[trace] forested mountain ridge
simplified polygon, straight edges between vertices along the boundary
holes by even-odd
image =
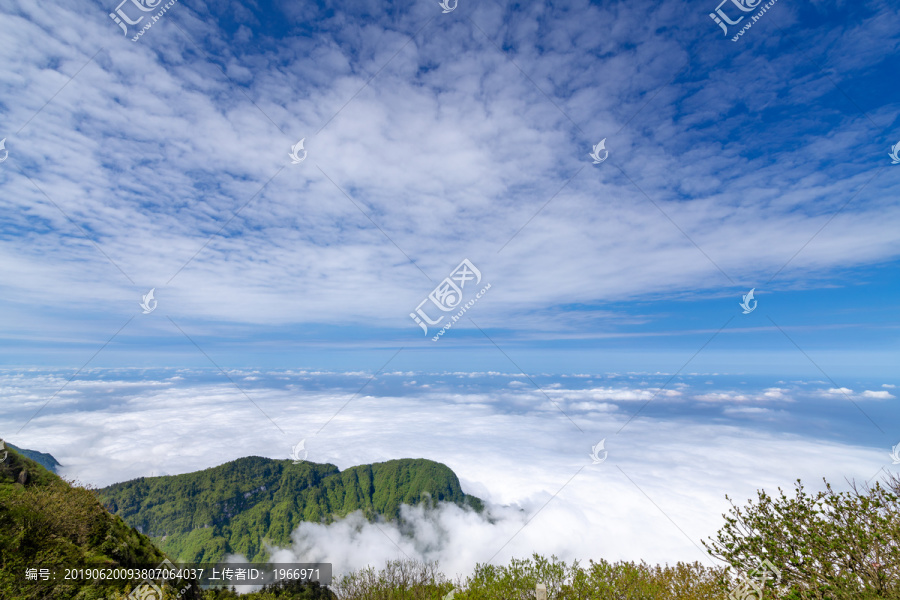
[[[340,472],[336,465],[271,459],[253,456],[239,459],[216,467],[182,475],[142,478],[109,486],[97,491],[109,510],[140,531],[154,538],[158,546],[174,559],[186,562],[214,562],[228,553],[240,553],[253,560],[266,558],[264,542],[276,545],[289,545],[291,532],[302,522],[328,522],[360,509],[370,521],[378,515],[390,520],[398,517],[401,504],[443,501],[482,510],[481,500],[462,492],[457,476],[446,465],[425,459],[402,459],[352,467]]]
[[[51,454],[28,449],[20,448],[7,442],[5,446],[13,449],[21,455],[36,462],[49,471],[59,474],[58,467],[62,466]]]

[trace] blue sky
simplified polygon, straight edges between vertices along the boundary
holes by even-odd
[[[822,352],[830,369],[888,375],[896,355],[897,174],[887,157],[897,133],[894,14],[886,3],[798,5],[779,1],[737,43],[721,36],[704,3],[587,3],[523,6],[481,2],[443,14],[430,3],[303,6],[177,3],[135,43],[99,7],[9,5],[5,28],[10,40],[2,105],[9,156],[0,173],[5,191],[4,264],[5,363],[80,366],[115,333],[95,364],[177,366],[202,357],[169,319],[222,362],[236,367],[278,365],[353,369],[395,347],[459,346],[482,357],[496,349],[468,319],[437,343],[423,336],[408,314],[464,257],[476,264],[493,288],[468,316],[500,346],[543,355],[556,371],[566,367],[553,353],[637,353],[629,368],[644,371],[648,356],[688,357],[724,325],[714,350],[728,365],[741,364],[743,351],[772,356],[771,369],[802,368],[776,324],[808,352]],[[736,303],[754,287],[760,311],[743,316]],[[160,309],[142,316],[137,302],[152,287]],[[598,166],[586,154],[603,137],[610,156]],[[302,137],[309,156],[297,166],[287,152]],[[438,352],[429,369],[448,361]]]
[[[131,19],[147,15],[125,35],[111,17],[115,2],[19,2],[3,2],[0,131],[8,157],[0,163],[0,362],[6,397],[3,432],[15,444],[52,452],[86,481],[197,469],[252,452],[280,458],[370,380],[357,411],[341,415],[317,458],[345,466],[403,455],[425,455],[451,463],[471,488],[501,503],[536,503],[601,438],[611,439],[648,397],[654,400],[635,422],[634,449],[662,434],[695,459],[694,490],[705,506],[717,506],[726,490],[823,476],[871,478],[900,437],[897,427],[900,169],[888,155],[900,138],[900,15],[889,1],[777,2],[735,41],[731,39],[763,6],[753,0],[720,5],[729,18],[746,17],[726,35],[711,18],[716,1],[510,3],[462,0],[445,14],[438,2],[260,3],[177,1],[134,42],[131,37],[151,18],[130,1],[119,8]],[[648,476],[647,489],[672,493],[678,466],[663,475],[648,450],[634,450],[622,468]],[[160,406],[180,407],[195,420],[221,401],[226,405],[200,442],[161,415]],[[469,435],[445,419],[456,411],[517,432],[464,439],[477,458],[460,452],[454,441]],[[754,439],[774,462],[790,451],[805,459],[763,477],[709,457],[738,457],[745,466],[755,462]],[[427,298],[467,258],[481,276],[446,299],[445,313]],[[584,430],[560,445],[534,443],[521,478],[512,447],[569,435],[572,420]],[[121,428],[136,423],[153,452],[118,460],[130,443]],[[713,526],[684,500],[670,509],[699,532]],[[418,439],[436,422],[449,428],[443,443]],[[442,322],[422,330],[410,316],[419,307]],[[678,556],[685,539],[676,531],[658,555]],[[462,388],[442,380],[446,373],[475,373]],[[464,305],[467,313],[434,342],[432,337]],[[753,288],[755,309],[745,315],[739,302]],[[568,506],[585,515],[587,490]],[[144,315],[139,303],[153,289],[153,310]],[[656,552],[637,544],[622,556]],[[588,155],[604,139],[599,165]],[[498,459],[474,465],[485,452]]]

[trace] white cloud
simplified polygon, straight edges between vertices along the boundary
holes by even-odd
[[[743,394],[732,392],[712,392],[708,393],[702,394],[695,396],[697,400],[705,402],[741,402],[749,400],[749,397]]]
[[[886,391],[876,391],[866,390],[862,392],[862,396],[866,398],[881,399],[892,399],[896,397]]]
[[[604,412],[609,412],[619,410],[617,405],[605,402],[570,402],[566,404],[566,409],[569,410],[583,412],[593,412],[597,411]]]
[[[725,391],[709,392],[693,396],[694,399],[702,402],[719,403],[728,404],[726,403],[769,402],[777,401],[780,402],[793,402],[792,398],[790,394],[791,390],[787,388],[781,388],[773,387],[771,388],[766,388],[760,393],[754,393],[742,392],[734,390]]]
[[[736,414],[757,415],[768,414],[774,412],[771,409],[759,407],[727,407],[722,410],[727,414]]]
[[[399,523],[368,523],[358,511],[330,525],[303,523],[292,533],[292,545],[288,548],[273,548],[272,562],[330,562],[339,573],[346,573],[372,565],[380,568],[388,558],[413,558],[425,561],[439,560],[442,572],[450,577],[469,574],[477,561],[485,561],[484,548],[499,548],[527,523],[529,514],[514,507],[489,506],[483,516],[452,504],[441,503],[436,509],[403,506]]]
[[[568,401],[579,400],[609,400],[622,402],[627,401],[644,401],[653,400],[665,401],[665,399],[679,398],[683,395],[681,391],[651,387],[643,389],[620,387],[599,387],[580,390],[568,390],[552,389],[548,387],[544,390],[552,399],[561,396]]]
[[[409,327],[408,313],[463,256],[471,258],[495,286],[477,309],[495,323],[571,335],[609,319],[630,323],[642,318],[612,311],[562,310],[560,306],[663,294],[708,295],[713,267],[682,232],[737,280],[769,275],[803,246],[787,273],[815,273],[897,257],[895,183],[879,179],[865,188],[867,196],[806,247],[811,237],[869,176],[869,169],[834,180],[821,177],[820,161],[847,155],[848,146],[826,144],[836,134],[799,130],[800,124],[765,134],[773,152],[751,160],[744,150],[761,142],[756,136],[729,136],[748,127],[747,116],[727,114],[732,103],[777,94],[782,108],[809,111],[819,85],[806,85],[804,95],[790,85],[791,57],[781,57],[765,70],[747,64],[739,85],[716,78],[672,84],[656,104],[608,143],[617,162],[676,223],[676,228],[630,182],[589,165],[501,253],[497,252],[587,160],[588,142],[570,132],[570,121],[475,28],[458,25],[403,46],[413,15],[362,24],[352,19],[310,38],[288,38],[263,50],[252,44],[237,44],[185,5],[166,17],[213,47],[245,93],[239,93],[174,27],[162,22],[136,44],[123,39],[106,15],[88,3],[53,6],[50,23],[46,7],[22,3],[1,27],[9,48],[20,48],[4,62],[5,122],[23,124],[52,96],[54,100],[19,134],[8,136],[12,160],[136,282],[133,286],[28,180],[9,169],[9,218],[29,234],[0,242],[6,302],[27,317],[14,321],[12,334],[30,338],[50,313],[66,310],[54,332],[81,330],[102,314],[130,312],[145,289],[156,286],[161,311],[227,323],[330,323]],[[511,55],[593,139],[624,124],[686,58],[680,45],[652,34],[668,15],[640,4],[625,12],[591,5],[574,14],[535,6],[532,14],[500,16],[497,7],[483,6],[472,16],[493,41],[512,35]],[[544,51],[536,53],[530,18],[547,19],[549,31],[570,31],[596,51],[615,42],[587,34],[614,22],[632,37],[633,50],[614,55],[573,52],[570,41],[541,38]],[[865,145],[870,137],[862,116],[840,126],[848,144]],[[332,179],[427,273],[430,281],[328,180]],[[289,146],[305,135],[310,155],[302,165],[287,165]],[[402,47],[400,54],[364,88],[367,78]],[[313,134],[351,98],[351,102],[319,134]],[[165,283],[199,250],[197,258],[169,284]],[[246,205],[220,236],[215,235],[237,209]],[[98,39],[110,42],[92,61]],[[866,40],[858,26],[846,33]],[[169,326],[161,319],[150,330]]]
[[[853,390],[845,387],[839,388],[831,388],[827,390],[827,394],[832,394],[849,395],[853,393]]]

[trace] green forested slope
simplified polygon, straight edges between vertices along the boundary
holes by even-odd
[[[121,518],[108,514],[91,490],[71,486],[30,459],[7,447],[8,455],[0,464],[0,598],[20,600],[33,599],[84,600],[114,597],[117,590],[123,594],[134,584],[64,580],[65,568],[104,565],[110,567],[133,567],[159,564],[165,557],[148,538],[133,530]],[[59,573],[55,581],[37,583],[24,579],[27,568],[44,568]]]
[[[187,562],[215,562],[228,553],[240,553],[252,560],[265,558],[264,541],[281,546],[289,544],[291,532],[303,521],[327,522],[360,509],[369,520],[378,515],[391,519],[398,517],[401,504],[446,501],[481,510],[481,501],[462,492],[457,476],[446,465],[423,459],[403,459],[348,468],[341,473],[335,465],[246,457],[206,470],[180,475],[137,479],[103,488],[98,493],[109,510],[140,531],[155,538],[156,544],[175,560]]]

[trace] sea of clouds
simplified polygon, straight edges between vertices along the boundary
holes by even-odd
[[[2,388],[15,402],[2,408],[3,436],[16,445],[51,452],[64,466],[65,477],[98,486],[142,476],[191,472],[250,455],[285,459],[302,438],[311,461],[335,463],[339,468],[406,457],[426,458],[445,463],[457,473],[466,492],[484,499],[488,508],[483,516],[446,504],[435,510],[406,508],[400,523],[366,523],[356,514],[330,525],[302,524],[294,533],[292,547],[275,550],[276,559],[332,562],[336,574],[402,557],[438,561],[449,576],[468,574],[477,562],[501,563],[536,552],[566,559],[643,559],[651,562],[708,561],[699,543],[720,528],[728,494],[741,505],[761,488],[791,487],[797,477],[815,489],[824,477],[841,489],[851,480],[867,481],[891,469],[890,444],[858,411],[859,406],[878,418],[895,400],[890,383],[869,390],[833,389],[823,382],[809,384],[803,396],[795,384],[756,390],[679,383],[666,389],[637,382],[549,383],[539,391],[519,374],[507,374],[505,387],[463,392],[470,377],[448,374],[425,384],[422,374],[384,374],[363,390],[310,390],[282,376],[231,373],[242,389],[227,382],[186,382],[182,374],[158,380],[95,377],[71,382],[19,432],[11,432],[42,406],[65,378],[53,373],[7,373]],[[406,393],[381,394],[376,383],[392,376],[408,384]],[[606,460],[594,465],[590,449],[605,439]],[[780,424],[807,424],[795,432],[778,428]],[[366,380],[363,372],[345,376],[351,381]],[[861,434],[852,434],[855,420]]]

